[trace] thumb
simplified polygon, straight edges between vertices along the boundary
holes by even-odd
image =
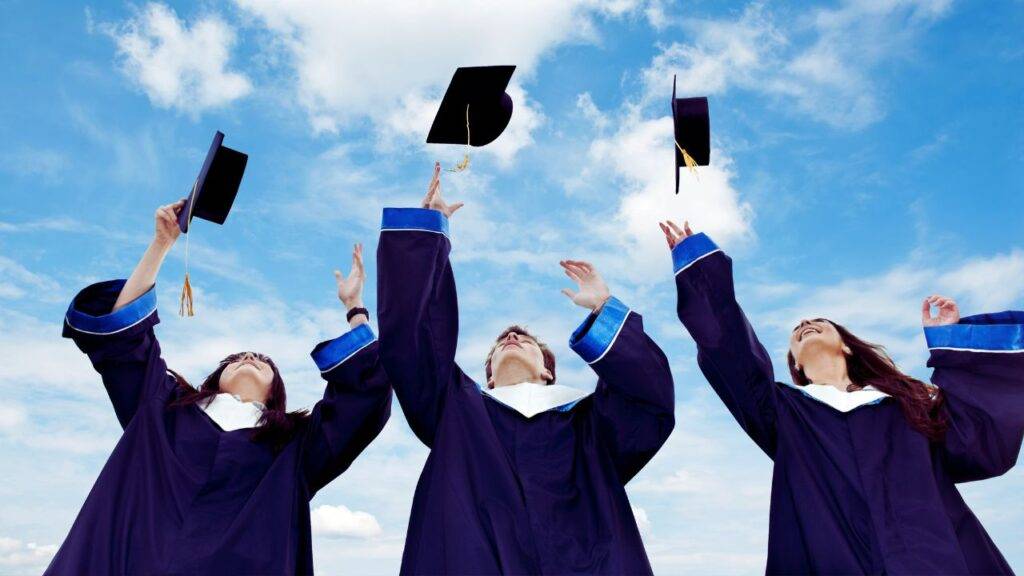
[[[574,300],[576,293],[574,293],[571,289],[565,288],[561,290],[562,295],[563,294],[572,300]]]
[[[459,202],[452,204],[450,207],[450,214],[454,214],[457,210],[464,206],[464,202]]]

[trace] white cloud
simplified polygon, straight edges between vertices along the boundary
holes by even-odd
[[[4,432],[9,431],[16,430],[25,423],[27,418],[25,409],[21,406],[17,404],[9,404],[0,407],[0,431]]]
[[[725,246],[735,246],[750,242],[754,237],[752,226],[753,212],[749,204],[743,201],[732,183],[735,177],[730,159],[722,149],[712,149],[712,165],[700,168],[696,177],[684,168],[680,175],[680,194],[674,194],[673,159],[671,145],[673,138],[671,117],[644,120],[639,118],[636,110],[629,110],[621,120],[616,133],[596,139],[590,147],[590,171],[608,171],[623,184],[617,211],[612,219],[595,224],[601,236],[616,243],[621,253],[630,254],[630,261],[621,263],[634,271],[633,277],[654,279],[663,276],[670,268],[664,237],[658,226],[659,221],[671,219],[681,224],[685,218],[695,227],[710,234]]]
[[[614,18],[639,11],[642,2],[631,0],[568,0],[561,2],[535,0],[496,3],[483,0],[440,0],[411,3],[379,3],[370,10],[365,3],[324,0],[285,3],[268,0],[235,0],[242,9],[257,17],[286,49],[296,77],[297,96],[316,131],[336,132],[368,117],[375,124],[401,136],[423,138],[429,128],[435,107],[456,66],[514,64],[518,67],[509,91],[516,105],[511,125],[499,141],[483,150],[507,163],[518,150],[532,142],[531,133],[543,122],[540,110],[522,88],[522,81],[529,79],[543,58],[559,46],[569,43],[597,41],[595,22],[601,18]]]
[[[34,542],[24,542],[20,540],[6,537],[0,537],[0,566],[13,571],[42,572],[58,549],[57,545],[40,545]]]
[[[646,511],[642,508],[632,505],[630,505],[639,530],[644,535],[650,533],[651,528],[651,524]]]
[[[321,505],[311,511],[312,532],[317,536],[334,537],[371,538],[381,534],[381,527],[373,515],[362,511],[353,511],[342,505],[335,506],[329,505]]]
[[[28,296],[36,300],[53,301],[55,297],[59,299],[60,286],[56,281],[46,276],[32,272],[17,262],[5,256],[0,256],[0,295],[0,299],[19,299]]]
[[[682,94],[721,95],[734,87],[763,93],[777,100],[778,107],[803,113],[815,119],[837,127],[859,128],[876,121],[884,115],[880,86],[875,73],[880,66],[905,59],[913,53],[914,41],[920,33],[947,14],[951,2],[946,0],[847,0],[837,7],[811,9],[806,16],[789,20],[775,15],[759,2],[752,3],[736,18],[683,20],[680,25],[693,37],[692,42],[668,44],[642,74],[648,100],[662,100],[668,92],[667,83],[674,73],[679,75],[679,89]]]
[[[252,85],[244,74],[228,69],[231,52],[236,40],[234,29],[216,15],[210,14],[197,19],[189,26],[180,19],[171,7],[159,3],[150,3],[133,18],[119,24],[101,24],[98,28],[115,40],[124,73],[145,92],[153,104],[161,108],[172,108],[193,116],[207,109],[221,107],[247,95],[252,91]]]

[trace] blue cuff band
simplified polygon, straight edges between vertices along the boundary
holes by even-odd
[[[311,356],[322,373],[328,372],[353,356],[358,352],[376,340],[376,336],[368,324],[362,324],[339,337],[319,344],[312,352]]]
[[[675,246],[672,251],[673,265],[674,273],[678,274],[702,258],[721,249],[704,233],[698,233],[684,239]]]
[[[986,352],[1024,352],[1024,311],[1007,311],[998,313],[978,315],[962,318],[958,324],[930,327],[924,329],[926,339],[929,349],[944,349]]]
[[[601,359],[611,347],[621,330],[630,311],[628,307],[619,300],[613,296],[605,304],[595,319],[592,314],[575,330],[570,339],[569,346],[589,364],[593,363]]]
[[[79,332],[95,335],[109,335],[124,331],[140,323],[156,312],[156,300],[155,285],[137,298],[117,311],[97,314],[101,309],[110,310],[125,284],[127,280],[114,280],[94,284],[82,290],[73,300],[66,314],[66,323],[73,329]]]
[[[448,236],[448,218],[441,212],[437,210],[421,208],[384,208],[381,227],[381,231],[422,231],[438,233]]]

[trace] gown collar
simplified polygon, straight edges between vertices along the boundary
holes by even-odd
[[[492,389],[481,387],[481,391],[503,405],[515,410],[527,418],[531,418],[537,414],[552,410],[563,411],[569,411],[581,400],[593,393],[558,384],[541,384],[524,382],[519,384],[497,387]]]
[[[243,401],[236,395],[228,393],[220,393],[210,398],[207,402],[199,404],[200,408],[225,432],[256,427],[265,409],[262,403],[255,401],[247,402]]]
[[[865,405],[878,403],[889,397],[889,395],[869,385],[855,391],[843,392],[830,385],[824,384],[808,384],[804,386],[794,386],[797,390],[813,399],[828,405],[837,410],[846,413]]]

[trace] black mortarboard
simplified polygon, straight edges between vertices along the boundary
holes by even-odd
[[[178,218],[178,224],[181,231],[187,233],[191,218],[197,217],[219,224],[223,224],[231,208],[239,187],[247,162],[247,155],[222,145],[224,134],[217,131],[193,188]]]
[[[502,66],[461,67],[456,70],[441,103],[427,138],[427,143],[455,144],[484,146],[494,141],[508,125],[513,111],[513,101],[505,91],[515,68],[512,64]],[[467,126],[467,105],[468,109],[468,131]]]
[[[675,153],[675,192],[679,193],[679,171],[681,167],[705,166],[709,164],[710,154],[710,125],[708,101],[706,97],[682,98],[676,98],[676,79],[674,76],[671,105],[674,123]],[[687,155],[692,162],[687,162]]]

